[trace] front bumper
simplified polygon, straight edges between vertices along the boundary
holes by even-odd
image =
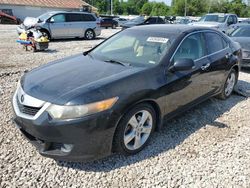
[[[112,143],[114,131],[115,131],[116,119],[113,114],[112,117],[112,112],[108,111],[97,114],[85,117],[80,119],[74,120],[56,121],[51,119],[48,113],[44,112],[40,117],[35,120],[31,120],[19,117],[15,115],[13,119],[16,125],[27,139],[35,146],[41,155],[52,158],[57,160],[70,161],[80,161],[85,162],[101,158],[110,155],[112,150]]]
[[[23,25],[18,25],[16,29],[18,34],[19,35],[24,32],[26,31],[26,30]]]

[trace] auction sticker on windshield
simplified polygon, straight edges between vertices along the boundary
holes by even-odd
[[[163,43],[167,43],[169,39],[168,38],[156,37],[149,37],[147,40],[147,42],[152,42]]]

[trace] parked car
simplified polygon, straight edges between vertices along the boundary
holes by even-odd
[[[21,22],[22,21],[14,16],[9,15],[1,11],[0,12],[0,24],[20,24]]]
[[[192,20],[186,17],[182,17],[184,18],[175,19],[177,20],[173,23],[180,24],[188,24],[194,22]]]
[[[80,38],[84,37],[84,38],[89,40],[93,39],[101,34],[100,21],[94,14],[85,12],[78,12],[56,11],[52,11],[54,12],[49,12],[42,15],[37,18],[27,18],[28,20],[24,20],[23,24],[17,27],[17,32],[19,34],[25,31],[30,27],[34,26],[38,26],[42,29],[40,31],[45,35],[52,39],[65,38],[74,38],[78,37]]]
[[[115,20],[111,18],[102,18],[101,21],[101,27],[105,27],[107,29],[108,27],[112,27],[110,28],[114,29],[117,27],[118,27],[118,22]]]
[[[239,21],[240,23],[245,24],[250,24],[250,19],[246,19]]]
[[[231,33],[230,35],[232,39],[233,40],[241,45],[243,53],[242,54],[242,58],[241,67],[248,68],[250,68],[250,24],[244,24],[246,25],[242,25]]]
[[[127,21],[128,23],[128,20],[124,18],[114,18],[114,20],[118,22],[118,26],[122,26],[121,25],[126,23]]]
[[[158,16],[154,16],[150,17],[143,21],[141,20],[143,22],[138,22],[132,21],[124,23],[126,24],[121,25],[123,29],[129,28],[134,26],[143,25],[158,24],[164,24],[166,23],[163,18],[162,18]]]
[[[198,22],[190,23],[190,25],[198,26],[202,26],[214,28],[219,30],[225,33],[226,33],[229,28],[230,25],[235,24],[239,21],[238,20],[237,15],[233,14],[232,14],[215,13],[211,14],[208,14],[202,17]]]
[[[43,156],[49,157],[60,160],[79,161],[85,161],[97,159],[115,152],[126,154],[136,154],[146,146],[155,130],[159,130],[164,119],[169,119],[213,96],[217,96],[223,99],[230,97],[238,78],[241,50],[239,45],[217,30],[183,25],[168,25],[151,25],[134,27],[118,33],[87,52],[63,59],[43,66],[27,73],[23,76],[13,97],[14,121],[17,126],[30,142],[35,145]]]

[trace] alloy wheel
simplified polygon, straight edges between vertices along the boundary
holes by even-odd
[[[124,134],[124,144],[127,149],[132,151],[138,149],[144,145],[148,139],[152,131],[153,127],[153,118],[151,114],[151,113],[146,110],[143,110],[136,113],[131,117],[126,126]]]
[[[230,96],[233,91],[236,81],[236,76],[234,72],[231,72],[231,73],[228,78],[226,82],[225,93],[226,96]]]

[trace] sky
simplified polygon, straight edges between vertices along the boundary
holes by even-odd
[[[152,1],[160,2],[164,2],[168,5],[171,5],[171,0],[149,0]]]

